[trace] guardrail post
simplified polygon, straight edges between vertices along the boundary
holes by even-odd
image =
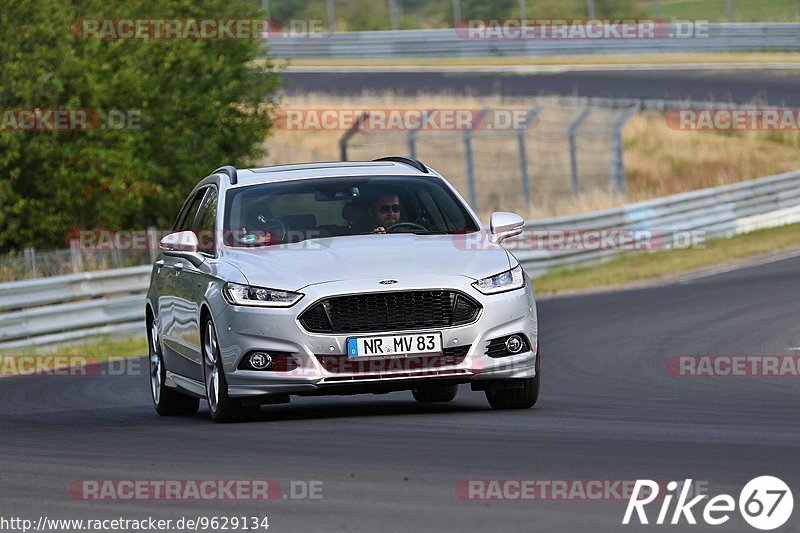
[[[369,112],[363,111],[351,128],[346,131],[339,141],[340,153],[340,161],[348,161],[347,155],[348,143],[350,139],[361,127]]]
[[[574,196],[578,195],[580,191],[580,187],[578,171],[576,140],[576,136],[577,130],[580,126],[588,117],[592,111],[592,107],[586,107],[573,122],[568,129],[568,135],[570,155],[571,179],[572,191]]]
[[[517,133],[518,146],[519,152],[521,179],[521,186],[526,208],[529,208],[531,204],[531,198],[528,172],[527,167],[528,163],[527,158],[526,135],[528,126],[537,117],[541,110],[541,106],[536,106],[527,113],[524,121]]]
[[[611,168],[609,179],[609,194],[613,193],[615,189],[624,195],[627,191],[626,179],[623,161],[623,154],[621,134],[621,130],[624,125],[631,117],[636,112],[641,108],[638,104],[627,109],[623,113],[612,125],[612,134],[614,143]]]

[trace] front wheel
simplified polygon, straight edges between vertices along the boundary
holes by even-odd
[[[495,409],[527,409],[533,407],[536,403],[538,399],[540,387],[540,351],[537,346],[537,352],[535,366],[536,377],[532,378],[519,380],[518,386],[514,388],[488,389],[485,391],[486,397],[491,407]]]
[[[212,318],[207,318],[204,324],[203,347],[203,361],[206,395],[210,414],[212,419],[217,422],[226,422],[252,420],[257,419],[259,414],[259,405],[243,407],[241,401],[228,395],[228,387],[221,361],[220,351]]]
[[[165,386],[166,374],[157,326],[154,320],[150,320],[148,336],[149,344],[149,372],[151,395],[156,412],[162,416],[193,415],[199,408],[199,399],[179,393]]]

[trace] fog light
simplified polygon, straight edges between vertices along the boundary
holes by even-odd
[[[510,353],[515,354],[521,351],[524,345],[524,343],[521,338],[517,335],[512,335],[506,340],[505,345],[506,350]]]
[[[264,370],[269,368],[273,364],[272,358],[269,354],[262,352],[254,352],[249,358],[249,362],[252,367],[257,370]]]

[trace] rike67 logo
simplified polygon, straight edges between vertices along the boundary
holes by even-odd
[[[712,497],[702,504],[709,495],[703,494],[690,498],[689,490],[693,481],[689,479],[680,485],[675,480],[668,483],[664,494],[659,493],[660,484],[651,480],[637,480],[621,523],[627,525],[635,515],[640,524],[647,525],[653,517],[648,517],[645,506],[660,499],[661,505],[654,523],[660,525],[668,524],[675,525],[684,523],[694,525],[698,523],[694,513],[698,513],[706,524],[716,526],[728,522],[738,505],[733,496],[726,494],[722,494]],[[793,495],[788,485],[778,478],[771,476],[760,476],[749,481],[739,494],[738,509],[745,521],[751,526],[760,530],[773,530],[785,524],[791,516],[793,508]],[[674,498],[678,497],[674,507],[671,509]]]

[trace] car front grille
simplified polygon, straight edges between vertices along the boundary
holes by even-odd
[[[400,357],[373,357],[362,359],[350,359],[345,355],[319,355],[315,356],[326,371],[334,373],[377,374],[392,372],[399,372],[420,371],[458,365],[463,362],[471,345],[462,346],[446,348],[441,355],[427,355]]]
[[[317,333],[367,333],[441,328],[468,324],[476,320],[481,308],[479,304],[471,298],[457,291],[439,290],[416,290],[397,292],[383,292],[330,297],[316,303],[300,315],[299,321],[306,330]]]

